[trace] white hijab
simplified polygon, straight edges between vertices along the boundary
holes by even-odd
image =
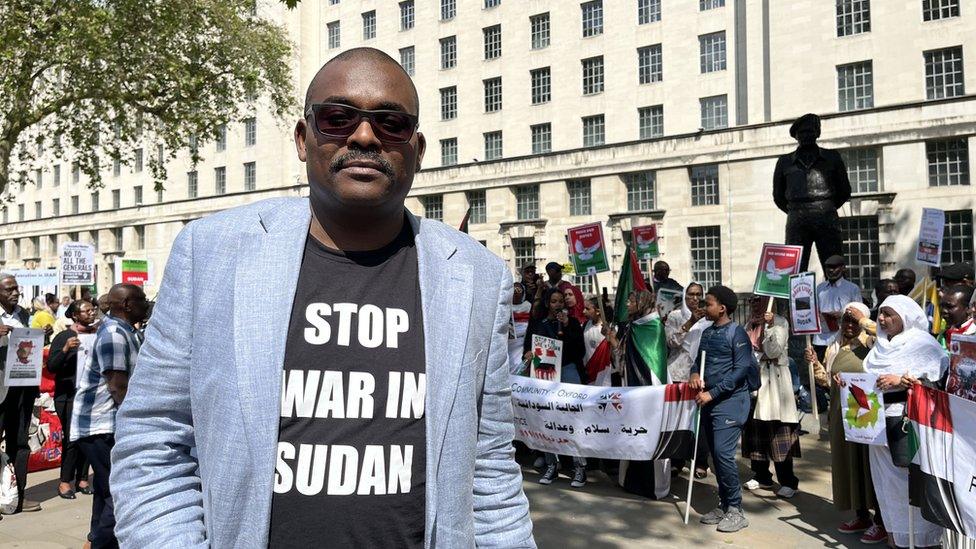
[[[900,375],[908,373],[918,378],[925,378],[931,381],[937,381],[948,366],[948,358],[945,351],[932,335],[928,334],[928,323],[925,313],[915,301],[904,295],[894,295],[887,298],[880,306],[892,309],[902,320],[904,327],[901,333],[890,340],[879,322],[877,329],[877,341],[863,362],[866,372],[879,375],[888,374]]]
[[[682,349],[693,361],[697,355],[703,331],[714,323],[703,317],[692,326],[687,333],[682,344]],[[688,321],[692,316],[692,312],[688,307],[686,302],[687,298],[687,293],[691,286],[695,285],[702,289],[703,299],[705,290],[703,285],[695,281],[691,281],[685,288],[681,302],[681,307],[680,311],[682,324]]]

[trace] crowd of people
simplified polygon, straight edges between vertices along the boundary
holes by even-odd
[[[83,288],[76,301],[65,295],[60,301],[53,293],[32,301],[30,310],[21,307],[20,288],[14,275],[0,274],[0,367],[4,361],[11,331],[17,327],[43,330],[46,355],[43,366],[54,380],[53,403],[61,428],[61,462],[57,497],[76,500],[79,494],[92,497],[92,511],[88,541],[92,547],[117,547],[113,500],[109,487],[116,411],[124,399],[129,377],[134,367],[151,307],[142,288],[132,284],[117,284],[96,300],[88,288]],[[39,395],[39,387],[5,387],[0,377],[0,417],[7,458],[15,472],[17,500],[12,508],[2,510],[5,515],[41,511],[41,503],[26,499],[30,428],[37,420],[35,401]],[[85,335],[91,336],[88,359],[79,363]]]
[[[920,382],[945,390],[952,336],[976,334],[976,306],[973,265],[964,262],[946,266],[937,273],[938,300],[917,302],[916,272],[905,268],[871,288],[861,288],[846,278],[846,258],[834,255],[823,262],[825,280],[816,287],[822,329],[808,343],[791,335],[787,301],[758,295],[747,295],[748,314],[735,315],[741,297],[724,285],[709,287],[693,280],[682,286],[670,277],[670,267],[662,260],[654,265],[650,279],[628,295],[626,321],[617,323],[606,295],[584,296],[578,288],[563,278],[560,264],[548,263],[545,277],[536,274],[535,265],[523,265],[513,300],[512,345],[521,352],[512,353],[512,372],[526,373],[534,333],[563,341],[561,382],[627,387],[686,382],[700,391],[701,423],[695,467],[688,474],[703,480],[713,468],[719,491],[719,505],[699,519],[723,532],[735,532],[749,525],[742,508],[742,491],[774,490],[777,497],[790,499],[801,489],[793,461],[800,457],[801,419],[815,406],[826,413],[826,429],[830,445],[833,503],[839,514],[837,531],[858,536],[862,543],[909,547],[909,512],[913,513],[915,547],[939,546],[944,530],[926,520],[909,503],[907,434],[901,429],[908,389]],[[884,392],[887,447],[846,442],[840,412],[841,373],[867,372],[878,375],[878,389]],[[669,496],[671,478],[682,473],[690,462],[664,461],[624,462],[606,467],[624,490],[655,499]],[[560,457],[546,453],[535,460],[542,485],[559,479]],[[590,364],[594,351],[605,339],[613,350],[607,376]],[[573,456],[572,487],[582,488],[587,481],[587,459]],[[801,382],[799,364],[812,366],[815,390],[810,394]],[[749,459],[753,477],[741,483],[735,458]],[[679,303],[666,303],[656,298],[660,289],[681,290]]]

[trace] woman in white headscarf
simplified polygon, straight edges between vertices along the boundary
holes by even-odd
[[[919,378],[937,382],[948,365],[948,358],[941,346],[928,332],[928,323],[925,313],[918,304],[906,296],[895,295],[889,297],[881,304],[878,317],[878,336],[875,344],[864,360],[865,372],[879,375],[877,385],[884,393],[888,446],[870,446],[870,461],[873,483],[885,523],[895,545],[899,547],[908,547],[910,543],[909,514],[913,516],[915,547],[939,546],[942,534],[942,528],[922,518],[919,509],[909,505],[908,471],[908,438],[902,429],[907,391]]]

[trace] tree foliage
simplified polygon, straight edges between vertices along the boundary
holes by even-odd
[[[0,5],[0,193],[37,166],[41,152],[66,160],[88,177],[93,187],[101,186],[101,170],[106,162],[132,164],[135,148],[142,147],[158,191],[166,178],[165,161],[185,149],[191,138],[212,139],[221,125],[253,115],[256,99],[281,120],[292,111],[295,101],[289,61],[293,50],[282,28],[253,14],[254,0],[1,0]],[[162,162],[156,152],[164,151]]]

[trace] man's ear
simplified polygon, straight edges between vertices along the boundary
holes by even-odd
[[[300,161],[305,162],[307,158],[306,145],[307,132],[308,128],[305,120],[301,119],[296,124],[294,135],[297,153]]]
[[[417,157],[416,162],[415,171],[419,172],[421,169],[422,161],[425,153],[426,147],[426,141],[425,137],[422,133],[418,132],[417,135],[418,139],[417,152]]]

